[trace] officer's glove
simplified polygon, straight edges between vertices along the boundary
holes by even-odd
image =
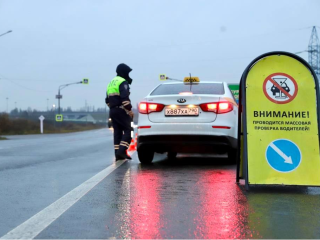
[[[134,118],[134,114],[133,111],[128,111],[129,116],[133,119]]]

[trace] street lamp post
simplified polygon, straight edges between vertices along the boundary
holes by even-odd
[[[12,30],[10,30],[2,34],[0,34],[0,37],[12,32]],[[7,102],[7,114],[8,112],[8,97],[6,98]]]
[[[47,113],[49,110],[49,102],[48,104],[49,99],[47,97]]]
[[[52,109],[53,119],[54,125],[54,129],[56,125],[55,121],[54,117],[55,119],[55,107],[56,107],[54,103],[52,106]]]
[[[81,81],[79,82],[72,83],[61,85],[59,86],[58,91],[58,95],[56,95],[56,97],[58,100],[58,113],[60,116],[60,99],[62,99],[62,94],[61,96],[60,91],[68,86],[76,84],[82,84],[83,82]]]

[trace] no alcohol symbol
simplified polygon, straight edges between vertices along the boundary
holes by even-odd
[[[276,73],[269,75],[264,81],[263,86],[263,90],[266,97],[271,101],[277,104],[283,104],[291,102],[296,96],[298,92],[298,87],[297,83],[295,79],[289,75],[284,73]]]

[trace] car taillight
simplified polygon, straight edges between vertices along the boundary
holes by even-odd
[[[213,103],[208,103],[200,104],[201,109],[205,112],[213,112],[219,114],[227,113],[233,110],[233,105],[229,102],[215,102]]]
[[[148,114],[152,112],[161,112],[163,110],[164,106],[163,104],[154,103],[150,103],[142,102],[139,105],[139,113],[146,114]]]

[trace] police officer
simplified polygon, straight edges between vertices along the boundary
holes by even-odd
[[[126,151],[130,145],[131,139],[131,122],[134,115],[132,111],[132,107],[131,102],[129,98],[130,92],[129,84],[131,84],[133,80],[129,77],[129,73],[133,70],[123,62],[116,67],[117,76],[108,84],[107,91],[107,96],[105,100],[110,109],[110,117],[112,121],[114,132],[114,145],[116,160],[122,160],[127,159],[131,160],[131,157],[127,155]]]

